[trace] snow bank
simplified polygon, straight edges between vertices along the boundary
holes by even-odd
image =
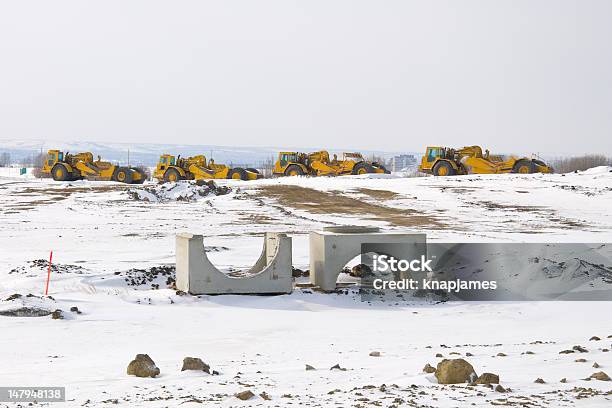
[[[595,175],[608,173],[612,172],[612,166],[598,166],[579,172],[580,174]]]

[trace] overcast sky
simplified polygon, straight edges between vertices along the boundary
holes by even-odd
[[[458,146],[477,143],[500,152],[574,153],[593,152],[612,153],[612,0],[443,1],[375,0],[181,1],[137,0],[71,1],[0,1],[0,139],[44,139],[236,145],[292,146],[421,151],[428,144]]]

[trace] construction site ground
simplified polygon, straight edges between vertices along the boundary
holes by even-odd
[[[79,181],[58,183],[48,179],[0,175],[0,362],[0,386],[66,386],[67,406],[199,406],[211,400],[222,406],[432,406],[512,406],[577,407],[606,406],[612,403],[612,381],[583,380],[599,370],[612,374],[612,347],[612,320],[607,302],[435,302],[423,299],[367,303],[349,288],[326,294],[309,288],[305,276],[297,280],[303,284],[288,296],[193,296],[173,290],[175,234],[180,231],[202,234],[209,259],[230,274],[249,267],[258,259],[265,231],[285,232],[293,237],[293,264],[297,269],[308,270],[308,232],[330,225],[374,225],[385,231],[425,232],[431,242],[612,242],[612,168],[601,167],[578,173],[407,178],[396,175],[371,175],[328,178],[291,177],[250,181],[218,180],[215,186],[184,182],[136,186],[110,182]],[[506,393],[483,387],[437,385],[434,375],[421,372],[426,363],[434,366],[443,358],[464,357],[478,372],[498,373]],[[126,366],[137,353],[148,353],[162,372],[156,379],[127,376]],[[202,357],[219,375],[180,371],[183,357]],[[49,297],[43,297],[50,249],[54,251]],[[26,315],[61,309],[65,319]],[[250,389],[256,396],[244,402],[233,394]],[[558,354],[578,344],[588,352]],[[379,350],[379,358],[368,355]]]

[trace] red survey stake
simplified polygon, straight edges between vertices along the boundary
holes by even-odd
[[[46,279],[45,296],[49,295],[48,294],[48,291],[50,279],[51,271],[52,259],[53,251],[51,251],[50,254],[48,269],[47,280]]]

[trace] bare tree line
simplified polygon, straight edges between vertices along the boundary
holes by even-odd
[[[46,157],[46,154],[38,152],[34,152],[15,160],[10,153],[6,152],[2,152],[0,155],[0,167],[6,167],[15,166],[37,168],[42,166]]]
[[[0,167],[9,167],[11,164],[11,157],[10,153],[4,152],[0,154]]]
[[[567,173],[577,171],[582,171],[599,166],[612,166],[612,157],[608,157],[598,154],[589,154],[581,156],[558,158],[551,160],[550,164],[556,173]]]

